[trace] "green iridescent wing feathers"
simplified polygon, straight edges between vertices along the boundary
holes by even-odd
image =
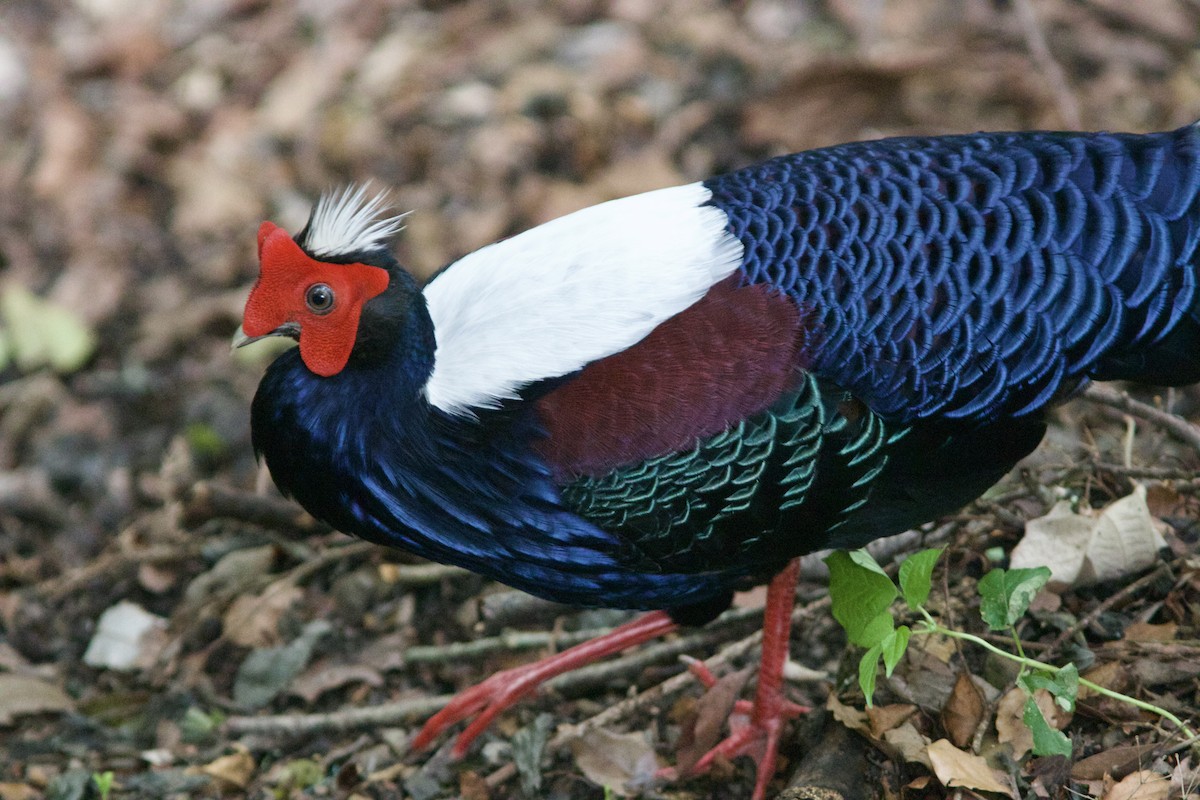
[[[782,397],[774,406],[698,443],[693,449],[665,455],[594,478],[583,478],[564,488],[564,499],[573,510],[603,528],[623,534],[636,560],[664,571],[705,571],[733,556],[773,564],[812,547],[798,531],[835,531],[843,519],[868,500],[871,482],[887,464],[887,447],[903,435],[838,389],[821,385],[813,376],[806,376],[798,388]]]

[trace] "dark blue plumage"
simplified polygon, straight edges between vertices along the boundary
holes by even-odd
[[[1200,381],[1200,127],[1153,135],[1022,133],[880,140],[786,156],[703,182],[601,204],[469,254],[419,289],[386,249],[399,221],[373,219],[380,203],[350,191],[324,198],[295,240],[268,222],[259,230],[261,276],[247,303],[242,342],[271,334],[297,337],[301,346],[272,363],[253,402],[253,440],[281,490],[339,530],[469,569],[547,598],[586,605],[662,610],[538,666],[503,673],[459,698],[427,725],[415,743],[423,746],[447,726],[479,713],[458,744],[458,753],[505,707],[551,675],[721,611],[734,590],[770,579],[763,665],[750,724],[700,761],[759,752],[761,772],[754,797],[763,797],[783,719],[795,713],[780,689],[797,555],[828,547],[851,547],[922,524],[978,497],[1041,440],[1046,408],[1091,380],[1122,379],[1176,385]]]
[[[846,388],[891,421],[939,417],[976,420],[1033,413],[1089,377],[1180,384],[1200,380],[1200,323],[1196,309],[1197,245],[1200,228],[1200,128],[1190,126],[1175,132],[1149,135],[1018,133],[886,140],[845,145],[783,157],[705,182],[746,248],[743,280],[779,286],[808,310],[813,371]]]

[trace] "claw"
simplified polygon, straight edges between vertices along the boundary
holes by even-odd
[[[413,750],[423,750],[450,727],[473,716],[475,717],[457,739],[451,752],[454,758],[462,757],[476,738],[491,724],[495,717],[534,691],[547,680],[633,646],[661,636],[674,630],[677,626],[665,612],[651,612],[615,629],[609,633],[534,663],[500,672],[455,697],[448,705],[426,722],[411,744]]]

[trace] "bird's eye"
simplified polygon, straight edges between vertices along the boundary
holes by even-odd
[[[308,308],[313,312],[319,314],[324,314],[329,312],[333,308],[335,296],[331,287],[322,283],[318,283],[309,287],[306,292],[305,298]]]

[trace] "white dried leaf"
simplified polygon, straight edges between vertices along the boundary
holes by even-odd
[[[98,620],[97,629],[83,657],[84,663],[93,667],[120,670],[129,670],[149,665],[165,643],[164,638],[168,621],[148,612],[136,604],[123,600],[106,610]]]
[[[619,796],[626,797],[637,793],[652,782],[659,768],[657,757],[644,732],[634,732],[622,734],[597,728],[589,730],[580,737],[571,741],[570,746],[577,765],[588,779]]]
[[[1112,503],[1102,511],[1096,525],[1096,531],[1087,552],[1087,561],[1090,567],[1092,581],[1098,582],[1116,579],[1150,566],[1158,561],[1158,552],[1167,545],[1158,530],[1147,506],[1145,486],[1138,485],[1131,494]]]
[[[1027,521],[1025,535],[1012,553],[1011,566],[1015,568],[1048,566],[1052,573],[1050,588],[1059,590],[1120,578],[1155,564],[1158,552],[1165,543],[1147,506],[1145,487],[1138,485],[1131,494],[1114,502],[1096,514],[1075,513],[1066,501],[1059,501],[1046,516]]]
[[[1024,536],[1011,553],[1011,568],[1049,567],[1052,573],[1050,585],[1061,589],[1075,584],[1082,571],[1087,548],[1094,531],[1094,521],[1073,511],[1069,502],[1064,500],[1057,502],[1045,516],[1029,520],[1026,524]]]

